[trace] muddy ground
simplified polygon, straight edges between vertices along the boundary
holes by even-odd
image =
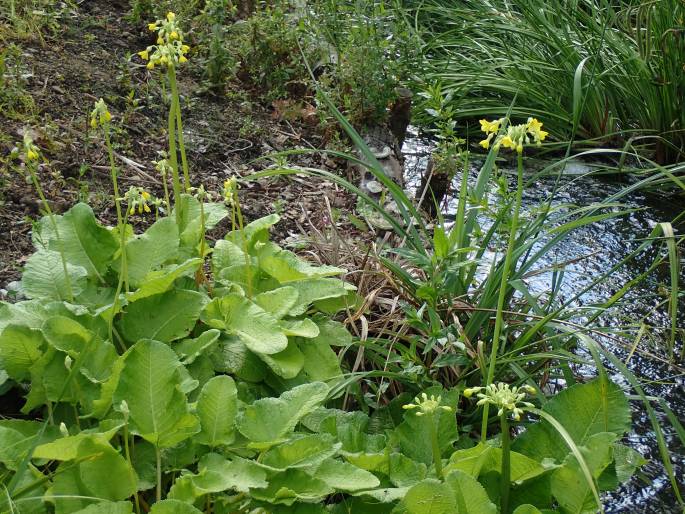
[[[160,159],[159,152],[167,148],[165,90],[158,70],[149,71],[135,53],[153,43],[144,23],[133,23],[128,19],[129,3],[123,1],[91,0],[61,14],[56,32],[20,35],[0,24],[0,49],[5,57],[5,88],[0,94],[0,295],[21,273],[22,265],[33,250],[31,242],[32,223],[40,216],[41,206],[35,191],[20,172],[20,162],[10,155],[26,130],[31,131],[46,160],[40,167],[40,181],[55,211],[61,213],[78,201],[88,201],[101,221],[112,224],[116,221],[106,150],[101,137],[89,128],[89,117],[95,100],[104,97],[113,115],[113,142],[120,171],[120,189],[127,190],[130,185],[142,186],[163,198],[162,181],[152,161]],[[283,104],[263,102],[258,87],[237,80],[220,93],[208,92],[203,84],[201,63],[194,62],[191,52],[189,65],[180,70],[179,77],[185,138],[193,186],[203,184],[208,191],[218,193],[225,178],[236,175],[242,177],[273,164],[274,160],[260,158],[279,151],[291,149],[323,149],[327,142],[318,123],[313,98],[299,100],[306,115],[282,117]],[[334,184],[309,177],[272,178],[243,184],[239,195],[246,221],[277,211],[283,217],[273,237],[285,243],[308,238],[316,259],[331,262],[338,255],[329,246],[342,233],[353,238],[354,226],[330,213],[352,210],[355,200]],[[289,162],[344,173],[345,165],[320,153],[289,158]],[[132,222],[141,229],[152,220],[134,216]],[[215,228],[212,237],[222,237],[228,224]]]

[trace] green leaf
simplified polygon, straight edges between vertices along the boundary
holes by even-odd
[[[318,314],[314,316],[313,320],[319,327],[319,335],[314,341],[316,342],[320,341],[331,346],[348,346],[352,344],[352,336],[342,323],[330,319],[328,316]]]
[[[212,347],[216,344],[221,334],[219,330],[211,329],[204,332],[196,338],[192,339],[186,339],[172,346],[174,350],[181,359],[184,365],[192,364],[199,356],[207,354]]]
[[[629,404],[625,394],[619,386],[600,377],[587,383],[575,385],[563,390],[545,403],[543,409],[556,419],[567,431],[575,443],[579,446],[585,445],[590,437],[598,433],[609,432],[622,436],[630,427],[631,414]],[[544,420],[528,427],[525,432],[515,439],[511,448],[540,462],[546,458],[552,458],[559,462],[563,462],[569,452],[568,447],[564,440],[550,423]]]
[[[298,316],[306,312],[310,305],[317,301],[334,298],[338,298],[346,296],[350,290],[357,290],[353,285],[345,283],[341,280],[332,278],[312,278],[289,283],[289,287],[295,289],[298,295],[296,301],[289,310],[289,315],[294,316]]]
[[[343,269],[330,266],[315,266],[300,258],[295,254],[289,251],[281,249],[279,246],[273,243],[266,243],[259,250],[258,257],[259,265],[262,270],[282,284],[311,278],[315,278],[339,275],[346,271]]]
[[[170,289],[176,280],[183,276],[192,275],[202,263],[202,259],[197,258],[190,259],[181,264],[167,266],[160,270],[149,272],[142,281],[140,288],[136,291],[126,296],[129,303],[151,296],[163,293]]]
[[[304,357],[295,341],[291,340],[285,350],[274,354],[257,354],[258,357],[269,366],[274,373],[285,379],[291,379],[296,377],[302,369],[304,365]]]
[[[154,503],[150,511],[150,514],[202,514],[202,512],[193,506],[193,505],[172,499],[167,499]]]
[[[0,334],[0,368],[5,370],[9,376],[15,380],[20,381],[27,379],[30,375],[30,369],[34,364],[43,354],[44,340],[41,332],[23,326],[9,325]]]
[[[171,447],[200,431],[198,419],[189,413],[186,397],[179,389],[181,384],[181,375],[178,369],[181,365],[175,353],[166,345],[157,341],[143,340],[131,347],[124,356],[124,365],[113,398],[113,404],[117,410],[121,410],[121,402],[125,401],[130,412],[130,430],[158,447]]]
[[[224,375],[219,375],[209,380],[202,389],[197,401],[196,411],[200,420],[201,430],[195,439],[199,443],[208,445],[212,447],[231,444],[235,437],[235,422],[237,411],[237,391],[235,383],[231,377]]]
[[[221,298],[216,298],[207,305],[202,314],[202,320],[211,327],[224,330],[230,334],[238,336],[252,352],[263,354],[274,354],[285,350],[288,344],[287,338],[281,329],[276,318],[251,301],[237,294],[229,294]]]
[[[320,405],[325,399],[329,389],[324,383],[318,382],[308,384],[302,385],[285,392],[278,398],[264,398],[256,401],[251,405],[247,406],[238,419],[238,429],[244,436],[254,443],[260,443],[267,446],[279,441],[293,430],[302,417]]]
[[[59,465],[55,473],[51,493],[56,496],[63,495],[67,497],[55,499],[55,510],[57,514],[66,513],[70,514],[94,502],[80,498],[68,498],[72,495],[93,497],[102,500],[124,500],[133,494],[136,490],[136,481],[135,472],[129,467],[125,458],[100,437],[95,435],[81,439],[72,457],[80,460],[77,465],[67,461]]]
[[[481,484],[474,478],[467,474],[457,470],[451,473],[447,476],[445,481],[453,490],[458,508],[457,512],[461,514],[497,514],[498,509],[490,500],[487,493]]]
[[[425,464],[417,462],[399,453],[391,453],[388,464],[388,476],[390,480],[395,487],[410,487],[426,478],[427,468]]]
[[[53,316],[45,321],[42,328],[42,332],[47,342],[55,348],[68,354],[72,357],[76,357],[94,338],[94,334],[88,330],[75,320],[62,316]]]
[[[181,246],[188,250],[196,251],[196,246],[199,244],[202,233],[202,219],[201,212],[204,212],[204,226],[205,230],[210,230],[224,218],[228,215],[227,207],[222,203],[204,203],[201,209],[200,203],[197,199],[184,193],[181,198],[177,199],[177,204],[181,206],[182,215],[179,226]],[[174,219],[174,215],[169,218]]]
[[[319,328],[312,320],[308,318],[296,320],[284,320],[280,321],[280,325],[286,336],[292,336],[311,339],[312,338],[316,338],[319,334]]]
[[[177,258],[179,243],[179,237],[178,228],[173,218],[167,216],[157,221],[142,234],[136,236],[126,242],[127,270],[129,283],[134,287],[143,284],[147,275],[167,262],[172,262]],[[115,268],[119,270],[119,264],[115,262]]]
[[[254,298],[254,301],[267,312],[273,315],[275,319],[279,320],[288,314],[292,307],[296,304],[299,295],[296,288],[289,286],[282,287],[261,293]]]
[[[45,305],[45,300],[29,300],[11,304],[0,302],[0,334],[9,324],[20,325],[34,329],[40,329],[45,319],[50,316],[47,311]]]
[[[27,261],[21,281],[23,290],[27,297],[32,298],[64,300],[70,300],[69,291],[60,254],[54,251],[42,249],[34,253]],[[72,293],[75,296],[82,292],[86,284],[87,271],[84,267],[75,265],[67,262],[67,269]]]
[[[551,492],[559,504],[561,512],[568,514],[595,513],[599,509],[593,493],[583,474],[577,460],[574,455],[568,455],[563,466],[554,471],[551,477]],[[597,479],[613,460],[613,444],[617,436],[613,433],[598,433],[587,438],[585,446],[579,447],[594,479]]]
[[[297,342],[299,349],[304,358],[303,371],[308,381],[325,381],[341,377],[342,373],[337,355],[331,348],[321,335],[313,339],[298,339]]]
[[[119,324],[122,336],[128,341],[133,342],[146,338],[165,342],[169,342],[186,337],[194,327],[207,300],[205,295],[194,291],[184,290],[172,290],[165,293],[144,298],[129,304]]]
[[[340,448],[341,444],[335,444],[334,438],[327,434],[311,434],[313,435],[302,436],[291,439],[270,449],[264,453],[259,463],[274,470],[283,471],[290,468],[315,468],[328,458],[334,456]]]
[[[349,463],[330,458],[320,465],[312,475],[337,490],[349,492],[353,492],[376,488],[381,484],[376,476],[369,472],[359,468]]]
[[[133,511],[133,503],[126,501],[122,501],[120,502],[103,502],[91,505],[72,514],[131,514]]]
[[[524,505],[519,505],[513,512],[513,514],[541,514],[540,510],[536,507],[530,504],[522,504]]]
[[[280,217],[276,214],[271,214],[253,221],[246,225],[242,231],[238,230],[232,231],[227,234],[225,239],[233,241],[237,244],[242,244],[243,240],[250,250],[258,242],[264,242],[268,241],[269,233],[269,229],[279,221]]]
[[[78,203],[63,215],[54,217],[59,233],[59,240],[48,217],[44,217],[40,223],[40,234],[36,239],[41,238],[38,246],[58,253],[63,250],[68,263],[84,268],[90,277],[94,277],[103,283],[103,276],[119,246],[118,242],[113,232],[98,223],[91,208],[87,204]]]
[[[28,452],[36,446],[48,443],[55,439],[60,434],[55,427],[49,426],[43,431],[43,422],[14,419],[7,419],[5,420],[0,420],[0,462],[5,465],[8,469],[16,470],[22,460]]]
[[[458,509],[453,490],[446,484],[433,479],[428,479],[410,488],[403,499],[403,503],[406,514],[456,514],[461,512]]]
[[[267,371],[267,367],[257,356],[248,349],[242,340],[235,336],[223,337],[219,340],[216,350],[210,355],[215,370],[218,371],[232,374],[243,380],[254,382],[260,382],[265,378]]]
[[[296,469],[279,473],[269,479],[268,487],[261,489],[255,489],[251,491],[251,496],[256,499],[265,501],[276,504],[292,505],[295,501],[299,500],[307,502],[317,502],[322,501],[325,497],[334,492],[334,488],[327,484],[323,481],[308,475],[300,470]]]
[[[198,465],[199,474],[185,474],[178,478],[174,483],[167,497],[171,498],[191,502],[204,495],[226,491],[233,491],[248,493],[250,489],[267,487],[267,472],[253,461],[237,458],[231,461],[216,453],[210,453],[203,456]]]

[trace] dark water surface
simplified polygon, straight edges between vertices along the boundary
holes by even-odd
[[[601,340],[619,358],[625,362],[641,321],[650,327],[638,346],[642,353],[634,352],[629,361],[629,368],[643,382],[646,394],[663,398],[681,422],[685,424],[685,376],[683,372],[666,365],[669,318],[666,304],[659,306],[666,299],[670,281],[669,268],[658,269],[630,292],[628,298],[603,315],[598,323],[617,329],[628,327],[621,339],[625,345],[607,340]],[[566,265],[559,299],[570,298],[636,248],[658,223],[672,221],[684,208],[684,204],[638,192],[622,197],[621,203],[639,210],[623,216],[598,222],[578,229],[554,247],[536,268],[579,259]],[[681,513],[673,495],[670,482],[663,468],[655,435],[643,404],[633,400],[633,429],[623,440],[650,461],[626,484],[616,491],[604,496],[606,513]],[[579,161],[567,166],[551,205],[570,204],[584,206],[600,202],[625,187],[626,183],[590,174],[591,168]],[[656,254],[653,250],[640,255],[579,298],[577,306],[602,302],[650,266]],[[428,158],[432,142],[415,136],[408,139],[404,146],[407,183],[411,192],[415,193]],[[549,176],[535,180],[523,193],[522,216],[536,208],[551,196],[557,177]],[[685,483],[685,450],[665,416],[660,416],[678,482]],[[539,293],[550,290],[553,278],[551,272],[543,272],[525,279],[532,293]],[[621,375],[607,366],[613,380],[628,390],[630,386]],[[448,200],[444,212],[448,216],[456,211],[454,198]],[[685,326],[685,307],[679,304],[679,326]],[[535,172],[529,161],[524,180],[529,181]],[[682,331],[676,338],[676,355],[683,346]],[[511,172],[509,183],[515,184],[515,170],[502,168],[503,173]],[[471,174],[475,179],[480,163],[475,162]],[[452,188],[457,191],[461,177],[457,175]],[[685,283],[685,269],[681,266],[681,285]],[[681,234],[685,226],[673,227]],[[587,367],[587,374],[593,373],[592,368]],[[583,348],[577,352],[584,356]]]

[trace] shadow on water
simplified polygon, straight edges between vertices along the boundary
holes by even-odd
[[[647,334],[640,342],[641,353],[636,352],[630,357],[629,368],[643,382],[646,394],[663,398],[681,422],[685,422],[685,375],[656,358],[651,358],[644,353],[650,353],[665,360],[669,325],[667,310],[663,304],[670,281],[669,270],[665,267],[657,270],[632,290],[625,300],[603,315],[599,322],[623,337],[626,347],[608,340],[601,341],[619,358],[625,362],[641,321],[648,326]],[[636,248],[658,223],[673,220],[685,206],[635,192],[623,197],[622,204],[638,210],[626,215],[602,221],[577,229],[552,249],[538,267],[564,263],[563,283],[559,291],[560,299],[570,298]],[[677,506],[668,477],[662,465],[655,434],[643,405],[640,401],[633,401],[633,429],[626,437],[625,442],[650,461],[627,483],[617,490],[603,497],[606,513],[641,513],[645,514],[682,513],[681,508]],[[552,205],[572,204],[582,206],[600,202],[625,187],[625,182],[585,174],[590,171],[585,163],[572,163],[560,181]],[[575,306],[602,303],[629,281],[647,270],[656,255],[654,251],[646,251],[580,297]],[[415,194],[432,147],[432,141],[414,135],[404,143],[407,188]],[[532,212],[552,195],[556,177],[544,177],[529,185],[523,194],[522,215]],[[685,450],[664,415],[660,420],[671,456],[678,483],[685,482]],[[552,271],[529,275],[526,281],[532,293],[541,293],[550,290],[553,278]],[[446,202],[443,212],[448,219],[457,210],[453,194]],[[628,382],[617,372],[613,372],[612,379],[629,390]],[[679,308],[679,326],[685,326],[685,308]],[[500,171],[511,174],[510,184],[514,182],[515,170],[502,167]],[[578,369],[581,374],[591,375],[592,367]],[[456,176],[452,186],[454,191],[458,190],[460,177]],[[475,178],[480,163],[475,163],[470,175]],[[685,269],[681,268],[681,284],[685,284]],[[675,230],[681,234],[685,228],[682,224]]]

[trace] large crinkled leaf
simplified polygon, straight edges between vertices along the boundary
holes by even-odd
[[[278,398],[263,398],[246,407],[239,417],[238,422],[238,428],[241,433],[252,442],[268,446],[279,441],[293,430],[302,417],[310,412],[324,401],[328,392],[326,384],[319,382],[315,382],[308,384],[302,385],[285,392]]]
[[[133,287],[137,287],[142,284],[147,275],[167,262],[173,262],[176,258],[178,253],[179,239],[178,228],[173,218],[167,217],[157,221],[143,233],[134,237],[126,242],[127,270],[129,283]],[[114,267],[119,271],[119,263],[117,262]]]
[[[235,422],[237,411],[237,391],[235,383],[232,378],[226,375],[220,375],[212,378],[204,385],[198,397],[196,411],[197,415],[200,420],[201,430],[194,439],[199,443],[208,445],[212,447],[231,444],[235,437]]]
[[[0,302],[0,334],[9,324],[19,325],[35,329],[39,329],[46,318],[50,316],[47,310],[43,298],[36,300],[32,300],[24,301],[12,304]]]
[[[551,491],[558,503],[562,514],[591,514],[597,512],[598,508],[594,495],[574,455],[568,455],[562,466],[555,470],[551,477]],[[614,433],[605,432],[592,435],[586,439],[586,445],[579,447],[586,463],[595,480],[602,474],[613,461],[613,444],[618,436]]]
[[[58,238],[48,217],[44,217],[41,221],[39,234],[34,237],[37,247],[51,250],[55,252],[63,251],[68,263],[84,268],[89,276],[103,282],[103,276],[119,246],[115,234],[107,228],[98,223],[89,205],[79,202],[62,216],[56,215],[54,219],[58,228],[59,238]]]
[[[187,290],[174,290],[161,294],[148,297],[129,304],[119,324],[122,336],[128,341],[133,342],[146,338],[165,342],[169,342],[186,337],[194,327],[207,300],[206,296],[198,292]]]
[[[320,341],[331,346],[348,346],[352,344],[352,336],[342,323],[330,319],[330,317],[320,314],[316,314],[312,320],[319,326],[319,335],[315,340],[315,342]]]
[[[620,387],[602,376],[587,383],[574,385],[562,391],[545,403],[543,409],[556,419],[566,430],[578,446],[583,446],[591,436],[603,432],[611,432],[621,437],[630,427],[631,414],[628,400]],[[548,422],[544,420],[529,426],[513,443],[512,449],[539,461],[548,458],[552,458],[561,463],[569,452],[569,448],[557,430]]]
[[[236,336],[227,336],[221,338],[218,342],[216,349],[209,355],[216,371],[229,373],[243,380],[251,382],[261,382],[265,377],[268,369],[264,362],[258,358],[256,354],[250,351],[242,340]]]
[[[41,330],[47,342],[55,348],[68,354],[72,357],[76,357],[94,338],[94,334],[88,330],[75,320],[62,316],[53,316],[45,321]]]
[[[150,511],[150,514],[201,514],[203,513],[191,504],[172,499],[167,499],[154,503]]]
[[[321,502],[325,497],[334,492],[335,489],[322,480],[311,476],[300,470],[295,469],[279,473],[269,479],[268,487],[261,489],[255,489],[251,491],[251,496],[256,499],[275,504],[291,505],[299,500],[307,502]]]
[[[257,295],[254,299],[255,303],[274,316],[278,320],[286,316],[291,309],[296,304],[299,295],[297,290],[293,287],[289,286],[286,286],[264,292]]]
[[[283,471],[290,468],[309,468],[313,469],[320,465],[326,459],[335,455],[342,445],[336,443],[333,437],[327,434],[313,434],[302,436],[291,439],[270,449],[264,453],[258,463],[274,470]]]
[[[137,343],[126,352],[124,362],[113,397],[113,405],[118,410],[122,410],[122,401],[126,402],[130,415],[130,430],[159,447],[172,447],[200,430],[198,418],[189,413],[187,399],[180,389],[182,376],[178,369],[181,365],[175,353],[164,343],[148,340],[144,340]]]
[[[21,281],[22,288],[27,297],[40,299],[70,300],[69,289],[60,254],[56,251],[41,249],[28,258]],[[84,267],[67,262],[67,270],[71,292],[75,296],[84,291],[87,275],[87,271]]]
[[[388,467],[388,476],[390,480],[395,487],[406,487],[411,486],[425,479],[427,474],[427,467],[424,463],[419,463],[407,457],[400,453],[392,453],[389,458]]]
[[[17,381],[21,381],[29,378],[31,368],[43,354],[44,340],[43,336],[40,331],[31,329],[24,326],[12,325],[8,325],[0,334],[0,369],[4,369],[11,378]]]
[[[273,243],[265,243],[258,251],[259,266],[263,271],[277,280],[282,284],[306,279],[324,277],[339,275],[345,272],[344,269],[328,266],[315,266],[302,259],[292,252],[283,249]]]
[[[312,475],[326,483],[337,490],[349,492],[353,492],[376,488],[381,484],[376,476],[369,472],[355,466],[349,463],[330,458],[320,465]]]
[[[108,443],[95,435],[81,439],[74,454],[77,464],[67,461],[59,465],[54,475],[53,485],[47,496],[66,496],[62,498],[55,498],[55,514],[70,514],[100,500],[109,500],[114,501],[126,499],[136,491],[136,478],[135,473],[129,466],[125,458]],[[95,498],[99,500],[92,500],[88,498]]]
[[[346,283],[341,280],[333,278],[312,278],[288,283],[288,285],[296,290],[298,294],[297,300],[289,310],[290,316],[298,316],[306,312],[310,305],[316,301],[346,296],[350,290],[357,290],[354,286]]]
[[[183,276],[192,275],[202,263],[202,259],[197,258],[190,259],[178,265],[171,265],[159,270],[149,272],[146,276],[138,290],[127,295],[127,302],[133,302],[151,296],[163,293],[170,289],[176,280]]]
[[[264,354],[274,354],[285,350],[288,344],[287,338],[280,327],[276,318],[248,299],[237,294],[229,294],[223,297],[212,300],[205,308],[202,314],[202,320],[211,327],[221,329],[232,335],[238,336],[252,352]]]
[[[231,461],[216,453],[210,453],[203,456],[198,465],[198,474],[185,474],[177,479],[170,490],[168,497],[184,501],[192,502],[196,499],[207,494],[217,493],[225,491],[235,491],[247,494],[251,488],[265,488],[268,484],[266,480],[267,474],[265,470],[253,461],[237,458]]]

